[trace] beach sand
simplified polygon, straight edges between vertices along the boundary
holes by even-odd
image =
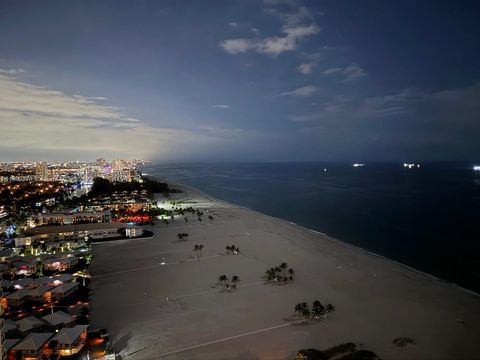
[[[134,239],[94,244],[95,257],[91,267],[93,295],[92,300],[92,327],[108,328],[121,359],[293,359],[297,350],[304,348],[322,349],[344,342],[354,342],[376,353],[383,359],[479,359],[478,341],[480,337],[480,297],[455,286],[316,232],[239,207],[216,200],[190,188],[182,187],[184,192],[173,196],[185,202],[183,206],[192,206],[206,212],[202,222],[190,215],[188,224],[181,217],[168,225],[162,223],[144,228],[154,231],[154,238]],[[299,324],[293,310],[296,303],[304,301],[310,303],[318,299],[324,304],[331,303],[337,308],[329,320]],[[263,277],[265,270],[285,262],[296,271],[295,281],[284,285],[265,284]],[[225,293],[217,284],[218,276],[240,276],[240,288]],[[412,338],[416,343],[398,347],[391,342],[400,337]],[[233,244],[240,248],[240,255],[225,255],[225,246]],[[196,244],[203,244],[202,258],[197,260],[192,248]],[[179,231],[189,233],[188,241],[177,241]],[[207,219],[208,214],[214,216],[213,222]],[[160,195],[158,202],[166,200]]]

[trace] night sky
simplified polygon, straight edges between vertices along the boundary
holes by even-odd
[[[384,161],[479,160],[480,154],[480,1],[337,1],[263,0],[173,1],[48,1],[0,0],[0,160],[77,159],[140,157],[164,161]]]

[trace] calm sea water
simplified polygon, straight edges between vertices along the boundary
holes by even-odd
[[[313,163],[228,163],[203,163],[183,164],[160,164],[144,168],[145,172],[193,186],[215,197],[234,203],[323,232],[347,242],[398,261],[480,293],[480,173],[472,171],[472,164],[446,163],[424,164],[418,169],[406,169],[400,164],[369,164],[362,168],[354,168],[351,164]]]

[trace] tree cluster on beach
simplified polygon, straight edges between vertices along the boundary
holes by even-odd
[[[228,246],[226,246],[226,254],[229,255],[235,255],[239,254],[240,250],[239,248],[234,245]]]
[[[346,342],[323,350],[311,349],[303,349],[297,352],[296,356],[294,360],[365,360],[381,360],[374,352],[364,349],[359,350],[356,344],[351,342]]]
[[[201,257],[203,248],[204,248],[204,245],[200,244],[195,244],[193,250],[196,254],[198,260]]]
[[[283,262],[278,266],[270,268],[265,271],[265,276],[266,280],[270,282],[281,283],[286,283],[289,281],[293,281],[295,276],[295,271],[293,268],[289,268],[287,263]]]
[[[188,239],[189,234],[187,233],[178,233],[177,236],[178,239],[182,241],[186,241],[187,237]]]
[[[185,215],[190,213],[191,214],[196,214],[197,210],[196,210],[192,207],[191,206],[183,208],[181,207],[177,207],[175,206],[173,210],[176,214],[185,216]],[[175,205],[174,203],[173,205]]]
[[[240,279],[237,275],[233,275],[230,280],[227,275],[221,275],[218,279],[218,283],[223,287],[225,291],[229,291],[232,289],[236,289],[239,283],[240,283]]]
[[[303,318],[305,320],[311,319],[318,320],[325,317],[334,311],[335,311],[335,307],[332,304],[322,305],[319,300],[315,300],[312,304],[311,309],[306,302],[297,303],[294,308],[296,314],[298,314],[299,318]]]

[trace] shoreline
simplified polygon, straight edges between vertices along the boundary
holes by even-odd
[[[206,193],[199,189],[192,186],[181,183],[175,180],[152,175],[146,175],[149,177],[171,184],[173,184],[181,188],[186,188],[203,196],[213,201],[239,209],[252,212],[276,221],[283,222],[301,229],[323,237],[327,240],[354,250],[364,255],[368,255],[386,262],[389,263],[394,264],[412,272],[426,277],[452,287],[458,289],[475,296],[480,297],[480,294],[470,289],[461,286],[456,283],[436,276],[427,272],[415,268],[393,259],[387,257],[381,254],[376,253],[329,235],[323,232],[312,229],[285,219],[278,218],[261,212],[244,206],[232,203],[222,199],[219,199],[211,195]]]
[[[195,214],[188,215],[188,222],[179,216],[169,224],[158,222],[150,228],[155,234],[152,238],[93,244],[95,257],[91,267],[92,281],[92,326],[108,328],[116,349],[123,359],[244,360],[291,360],[299,349],[310,348],[324,349],[346,342],[361,344],[360,348],[371,350],[383,359],[402,360],[431,359],[440,360],[477,358],[476,338],[480,332],[480,303],[478,295],[384,257],[369,252],[311,229],[215,198],[187,185],[156,177],[180,189],[183,193],[172,193],[170,198],[184,207],[192,207],[205,213],[201,222]],[[311,303],[315,300],[334,305],[336,310],[330,319],[299,324],[293,306],[299,302]],[[264,278],[265,270],[286,261],[295,271],[295,280],[285,284],[268,283]],[[223,291],[217,280],[223,274],[241,277],[240,285],[233,291]],[[154,194],[160,207],[171,208],[170,200],[162,194]],[[232,244],[240,248],[238,256],[225,254],[225,246]],[[399,338],[411,338],[413,343],[399,348],[394,341]],[[193,252],[194,243],[206,246],[200,258]],[[188,241],[178,241],[177,233],[189,233]]]

